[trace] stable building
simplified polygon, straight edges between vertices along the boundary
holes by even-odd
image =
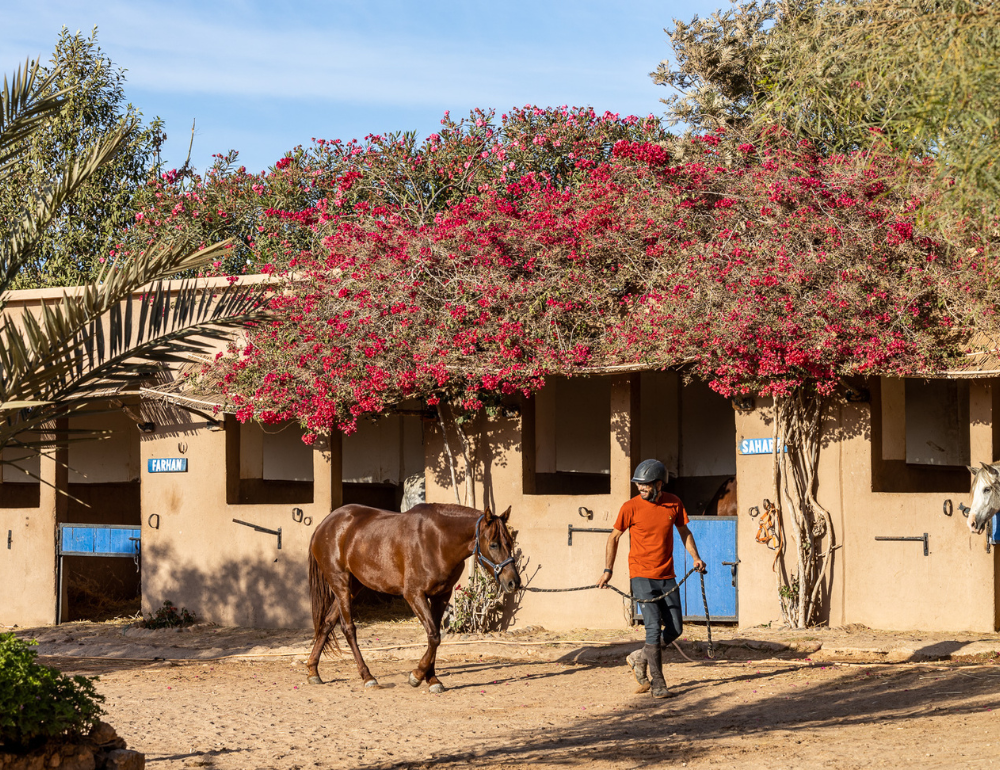
[[[668,488],[683,499],[702,555],[710,565],[707,586],[712,619],[752,626],[781,620],[772,550],[757,540],[759,520],[750,515],[773,496],[769,399],[728,400],[678,371],[614,371],[549,379],[532,398],[512,398],[502,418],[465,423],[473,472],[467,482],[464,446],[452,423],[416,409],[360,424],[357,433],[305,445],[298,425],[241,424],[213,399],[191,393],[180,376],[129,392],[109,392],[106,412],[68,420],[52,429],[69,436],[77,427],[109,430],[108,440],[68,445],[40,459],[18,458],[12,447],[3,456],[24,469],[5,464],[0,482],[0,544],[0,625],[34,626],[85,618],[103,601],[140,601],[147,614],[169,601],[215,623],[262,627],[305,627],[311,624],[306,563],[308,543],[316,524],[337,506],[351,501],[395,510],[422,479],[427,501],[466,503],[512,509],[511,524],[522,552],[522,578],[530,587],[561,588],[594,584],[603,570],[605,540],[622,503],[635,494],[631,471],[644,458],[657,457],[672,473]],[[831,512],[837,545],[823,598],[824,616],[832,626],[858,623],[877,628],[990,632],[999,628],[997,555],[984,535],[970,535],[959,507],[971,504],[969,465],[1000,456],[1000,366],[986,349],[962,368],[925,379],[868,378],[857,382],[856,399],[833,402],[827,415],[820,458],[818,500]],[[611,591],[522,593],[508,609],[510,623],[556,629],[621,626],[635,621],[635,608]],[[58,291],[15,291],[8,312],[32,312]],[[694,580],[681,593],[687,617],[703,618],[700,588]],[[736,479],[736,515],[719,515],[713,502]],[[628,589],[627,542],[620,551],[613,585]],[[675,549],[680,575],[691,566],[679,543]]]

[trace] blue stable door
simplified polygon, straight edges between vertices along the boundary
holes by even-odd
[[[693,535],[702,559],[706,562],[708,571],[705,577],[705,593],[711,620],[734,622],[738,621],[737,600],[737,559],[736,536],[737,517],[698,516],[691,518],[688,526]],[[684,620],[704,620],[705,616],[700,577],[694,572],[679,588]],[[674,552],[675,572],[679,581],[692,567],[692,560],[675,529],[674,538]],[[641,605],[637,605],[635,619],[641,622]]]
[[[693,535],[700,555],[707,565],[707,573],[705,577],[705,589],[709,613],[713,620],[737,622],[737,543],[736,537],[737,517],[705,516],[695,516],[690,519],[689,528]],[[704,620],[705,614],[699,575],[695,572],[680,588],[683,614],[685,619]],[[675,571],[679,579],[692,568],[692,560],[675,529],[674,538]]]

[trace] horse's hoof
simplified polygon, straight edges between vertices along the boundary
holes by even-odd
[[[320,685],[324,684],[323,680],[317,675],[310,675],[307,680],[308,684],[316,685]]]
[[[373,679],[366,681],[364,685],[366,689],[382,689],[377,680]]]
[[[421,680],[417,679],[412,672],[409,675],[408,682],[412,687],[416,688],[420,686]]]
[[[429,692],[435,694],[439,694],[445,692],[446,688],[440,683],[434,683],[429,688]]]

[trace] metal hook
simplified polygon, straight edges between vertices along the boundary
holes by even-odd
[[[592,520],[594,516],[593,511],[585,507],[581,506],[578,510],[578,514],[582,517],[588,520]]]
[[[951,499],[945,499],[943,505],[943,514],[949,517],[953,515],[953,504]]]

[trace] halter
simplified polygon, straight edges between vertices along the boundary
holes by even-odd
[[[515,561],[512,555],[499,564],[494,563],[482,553],[479,546],[480,534],[480,526],[485,516],[485,513],[477,519],[474,538],[474,548],[473,555],[479,563],[492,569],[495,579],[499,584],[499,575],[503,568]]]

